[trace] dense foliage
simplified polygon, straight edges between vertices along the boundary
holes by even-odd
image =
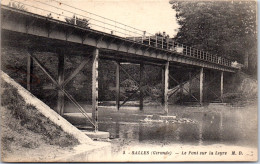
[[[170,3],[176,11],[177,20],[180,26],[179,31],[175,39],[180,42],[209,52],[215,54],[224,56],[233,60],[237,60],[238,62],[243,63],[244,59],[248,54],[249,58],[249,68],[250,72],[256,71],[257,54],[256,50],[257,44],[256,15],[256,1],[183,1],[177,1],[171,0]]]

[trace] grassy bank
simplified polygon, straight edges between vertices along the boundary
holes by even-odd
[[[18,90],[11,85],[5,82],[2,82],[1,87],[2,88],[1,93],[1,135],[2,151],[1,149],[2,156],[2,160],[7,161],[18,159],[27,159],[24,157],[28,156],[27,160],[29,159],[33,160],[49,158],[53,158],[59,154],[63,151],[72,149],[74,146],[79,144],[78,140],[71,135],[66,133],[62,129],[47,118],[42,115],[39,111],[37,111],[36,107],[30,104],[26,104],[22,96],[18,92]]]

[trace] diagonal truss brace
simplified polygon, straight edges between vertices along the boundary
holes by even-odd
[[[221,102],[222,100],[221,96],[217,95],[214,91],[211,90],[209,86],[211,86],[209,85],[217,79],[217,77],[215,77],[215,78],[206,84],[205,85],[206,88],[217,97],[217,100],[218,98]],[[196,75],[195,78],[199,80],[199,79]],[[214,83],[213,85],[215,85]]]
[[[60,85],[64,87],[65,86],[79,73],[90,60],[90,57],[93,55],[89,55],[87,59],[86,57],[81,63],[71,74],[71,75]]]
[[[184,84],[188,82],[186,81],[181,83],[174,78],[173,76],[169,75],[170,78],[176,82],[179,86],[173,93],[170,93],[172,94],[168,97],[170,97],[180,89],[183,84],[184,86]],[[191,95],[198,103],[199,101],[192,93]],[[192,76],[191,79],[198,78],[196,76],[196,72],[195,75]],[[186,92],[190,92],[185,88],[183,86],[183,88]]]
[[[29,53],[30,56],[41,69],[49,78],[58,88],[60,90],[65,94],[63,95],[66,95],[71,102],[72,100],[72,102],[78,109],[89,122],[95,127],[95,125],[91,119],[85,111],[71,95],[60,85],[59,84],[52,76],[49,72],[38,60],[35,56]]]
[[[140,85],[137,80],[133,77],[120,65],[120,67],[124,73],[125,73],[138,85],[138,89],[134,92],[128,97],[124,100],[122,104],[120,104],[120,108],[122,106],[128,101],[135,95],[139,92],[141,92],[139,91],[145,87],[141,86]],[[143,91],[147,93],[156,101],[162,106],[160,107],[163,107],[159,101],[153,96],[155,95],[153,95],[146,89],[144,90]]]

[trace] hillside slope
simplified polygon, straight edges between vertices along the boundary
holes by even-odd
[[[1,153],[2,161],[10,162],[14,161],[16,162],[21,161],[26,162],[35,161],[52,161],[53,159],[60,158],[65,154],[72,152],[74,147],[80,144],[86,144],[93,145],[93,141],[64,119],[42,102],[31,94],[29,92],[14,81],[7,75],[1,71]]]

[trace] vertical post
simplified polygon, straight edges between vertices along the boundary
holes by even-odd
[[[155,45],[157,48],[157,34],[155,37]]]
[[[116,62],[116,107],[118,111],[120,107],[120,63],[118,62]]]
[[[76,15],[74,15],[75,17],[74,21],[74,25],[77,25],[77,19]]]
[[[166,38],[167,49],[169,49],[169,38]]]
[[[221,73],[221,79],[220,84],[221,82],[220,89],[220,96],[221,94],[220,98],[221,96],[221,101],[223,104],[223,77],[224,79],[223,74],[223,70]]]
[[[163,106],[164,104],[164,92],[165,78],[165,67],[162,67],[162,93],[163,91],[162,96],[162,101],[161,102]]]
[[[165,73],[164,78],[165,78],[164,82],[164,109],[167,115],[168,113],[168,94],[169,80],[169,62],[168,60],[165,66],[165,70],[164,75]]]
[[[190,71],[189,74],[189,95],[191,98],[192,92],[192,87],[191,89],[192,85],[192,76]]]
[[[180,102],[181,100],[180,104],[183,105],[183,91],[184,83],[183,85],[183,80],[182,78],[180,85]]]
[[[146,31],[143,31],[142,42],[143,44],[144,42],[145,37],[146,39],[145,34],[146,36]]]
[[[64,54],[59,54],[58,57],[58,84],[61,85],[62,85],[62,84],[64,81]],[[57,112],[61,115],[63,115],[64,111],[64,93],[60,90],[58,90],[58,97],[57,108]],[[62,88],[63,90],[63,87]]]
[[[32,76],[31,76],[33,73],[33,59],[31,58],[29,54],[27,54],[27,90],[30,91],[31,90]],[[31,53],[30,51],[29,53]]]
[[[95,128],[95,132],[98,131],[98,67],[99,53],[99,49],[95,48],[93,52],[93,57],[92,74],[92,121],[94,122]]]
[[[201,68],[200,73],[200,105],[202,105],[203,101],[203,85],[204,81],[203,72],[203,68]]]
[[[140,90],[140,102],[139,106],[141,111],[143,110],[143,87],[142,89],[143,85],[143,79],[144,69],[144,65],[142,62],[140,65],[140,86],[139,84]]]
[[[164,39],[162,36],[162,50],[164,45],[164,43],[163,45]]]

